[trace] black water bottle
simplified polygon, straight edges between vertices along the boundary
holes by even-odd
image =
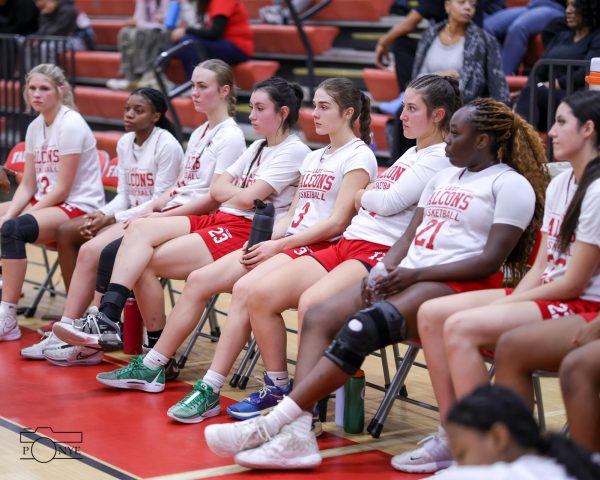
[[[254,200],[255,208],[255,212],[246,251],[252,246],[258,243],[271,239],[274,222],[275,211],[273,203],[264,203],[259,199]]]

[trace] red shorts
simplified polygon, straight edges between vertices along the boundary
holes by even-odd
[[[323,241],[312,244],[308,246],[303,246],[291,248],[280,252],[287,255],[293,259],[295,259],[308,254],[312,254],[330,247],[335,242]]]
[[[212,214],[196,216],[188,216],[190,223],[190,233],[197,233],[203,239],[212,255],[214,261],[242,247],[249,238],[252,222],[244,217],[238,216],[223,212],[218,211]]]
[[[500,271],[482,279],[475,281],[460,281],[440,282],[453,289],[456,293],[460,293],[488,289],[497,289],[502,287],[503,279],[503,272]]]
[[[55,206],[65,212],[70,219],[71,219],[87,214],[78,208],[63,202],[60,204]],[[32,206],[37,204],[39,202],[34,198],[32,198],[31,202],[30,202]]]
[[[579,298],[579,299],[563,301],[541,300],[533,300],[536,304],[542,314],[542,318],[545,320],[574,315],[579,315],[584,318],[587,322],[591,322],[597,316],[600,311],[600,303]],[[506,290],[507,295],[510,295],[514,289],[508,287]]]
[[[316,259],[328,272],[332,270],[337,266],[347,260],[357,260],[364,264],[368,270],[381,260],[390,248],[389,246],[383,245],[361,240],[350,240],[343,238],[336,243],[323,250],[310,254],[310,256]]]

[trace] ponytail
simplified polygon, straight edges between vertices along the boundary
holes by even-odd
[[[131,92],[130,96],[137,95],[143,96],[152,106],[155,111],[161,115],[155,125],[167,131],[175,136],[175,129],[173,125],[166,116],[167,110],[168,109],[167,102],[163,94],[156,89],[143,87],[135,90]]]
[[[559,252],[565,252],[569,245],[577,227],[583,201],[588,188],[595,181],[600,177],[600,156],[589,162],[584,170],[574,195],[568,207],[560,229],[559,238]]]

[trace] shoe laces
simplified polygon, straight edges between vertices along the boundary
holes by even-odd
[[[143,358],[145,358],[141,355],[139,355],[133,358],[132,358],[130,363],[124,367],[123,367],[119,370],[123,373],[126,373],[140,368],[143,364]]]
[[[448,456],[449,452],[448,448],[445,441],[437,433],[428,436],[424,438],[417,443],[424,452],[433,457],[443,456]]]
[[[269,385],[266,383],[262,377],[255,376],[254,378],[259,382],[262,386],[258,392],[256,392],[256,393],[261,400],[271,393],[272,390],[278,388],[277,386],[273,385]]]
[[[232,428],[236,431],[238,439],[240,440],[240,446],[243,451],[246,445],[250,444],[254,437],[258,437],[262,443],[269,442],[274,438],[269,434],[264,417],[257,417],[250,420],[232,424]]]
[[[192,405],[196,403],[204,401],[204,403],[208,403],[208,399],[209,395],[208,386],[202,381],[198,381],[194,386],[192,392],[182,399],[179,403],[186,406]]]

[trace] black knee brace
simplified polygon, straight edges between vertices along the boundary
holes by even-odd
[[[123,237],[122,237],[111,242],[104,247],[99,258],[96,283],[96,292],[105,293],[109,284],[118,250],[122,242]]]
[[[39,225],[35,218],[29,214],[25,214],[13,219],[5,221],[1,230],[1,257],[7,259],[26,259],[26,254],[25,244],[36,241],[39,235]]]
[[[360,311],[355,315],[343,326],[325,352],[325,356],[348,374],[353,375],[360,367],[366,356],[376,350],[405,339],[407,334],[407,327],[406,322],[402,315],[391,303],[384,301],[374,303],[371,307]]]

